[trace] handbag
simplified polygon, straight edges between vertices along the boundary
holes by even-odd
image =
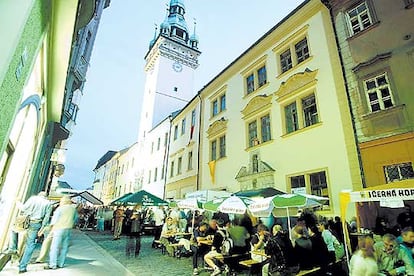
[[[343,258],[345,254],[345,251],[344,244],[340,243],[336,238],[337,237],[333,236],[334,237],[334,241],[333,243],[335,251],[335,254],[336,260],[339,260]]]
[[[17,231],[22,231],[28,229],[30,224],[30,216],[28,215],[18,215],[14,223],[14,230]]]

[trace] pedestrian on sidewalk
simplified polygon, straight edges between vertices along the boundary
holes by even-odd
[[[49,264],[43,268],[46,269],[53,269],[62,268],[64,265],[66,257],[68,251],[69,243],[70,238],[72,229],[74,226],[78,216],[77,213],[76,206],[72,204],[71,198],[68,196],[63,196],[60,201],[60,205],[54,213],[50,225],[51,223],[52,240],[49,257]]]
[[[29,227],[27,231],[27,235],[26,246],[22,257],[19,264],[19,273],[23,273],[27,272],[27,266],[31,258],[36,245],[36,240],[42,231],[44,227],[48,224],[50,216],[51,210],[51,206],[50,202],[47,198],[47,193],[42,191],[28,199],[21,209],[22,212],[30,217],[30,222]]]
[[[130,223],[129,227],[125,230],[128,236],[128,238],[126,242],[126,257],[130,257],[134,254],[135,258],[139,255],[141,247],[141,237],[142,223],[142,219],[141,212],[137,209],[135,208],[130,218]]]
[[[113,236],[114,236],[113,240],[117,240],[120,239],[120,234],[121,236],[123,223],[125,216],[125,211],[123,207],[121,206],[120,206],[114,211],[113,215],[114,221],[114,232]]]

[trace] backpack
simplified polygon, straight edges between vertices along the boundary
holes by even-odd
[[[222,246],[221,244],[220,250],[222,255],[231,255],[231,252],[234,246],[234,242],[233,241],[230,237],[227,231],[219,230],[218,229],[218,233],[219,233],[222,235],[223,239]]]

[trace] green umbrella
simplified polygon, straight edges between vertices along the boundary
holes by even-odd
[[[126,197],[121,200],[117,200],[123,205],[127,205],[134,206],[132,205],[153,206],[168,206],[168,202],[144,190],[140,191],[132,194]]]
[[[121,201],[123,200],[127,197],[133,194],[130,192],[121,196],[109,203],[109,205],[122,205],[125,204]]]

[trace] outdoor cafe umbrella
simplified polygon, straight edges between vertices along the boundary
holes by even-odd
[[[257,200],[257,201],[249,205],[249,210],[253,216],[260,217],[268,217],[275,209],[282,208],[286,209],[289,232],[291,231],[289,208],[299,207],[300,208],[308,208],[320,206],[329,199],[329,198],[312,195],[304,194],[282,194],[278,195]]]
[[[207,202],[203,204],[203,209],[215,212],[219,211],[223,213],[242,214],[246,212],[248,206],[253,203],[256,202],[252,199],[247,197],[234,196],[233,194],[233,196],[217,198]]]
[[[195,211],[197,209],[202,209],[202,202],[197,198],[185,198],[187,199],[178,200],[176,203],[176,204],[178,208],[187,209],[191,209],[192,211],[192,229],[194,229]]]
[[[121,196],[109,203],[109,205],[121,205],[123,204],[122,200],[131,195],[133,194],[130,192],[128,193],[127,193]]]
[[[141,190],[141,191],[134,193],[119,200],[117,201],[122,205],[127,205],[132,206],[136,205],[149,206],[168,206],[168,202],[144,190]]]

